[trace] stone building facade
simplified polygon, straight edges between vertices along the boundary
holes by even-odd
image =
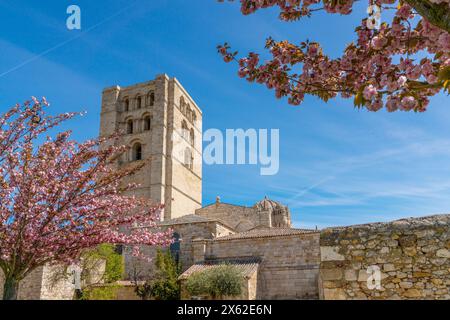
[[[194,259],[198,265],[208,265],[218,261],[231,264],[248,259],[257,261],[258,269],[255,290],[248,298],[259,299],[317,299],[319,294],[317,285],[318,281],[320,259],[319,244],[319,232],[312,230],[281,228],[265,228],[243,232],[208,240],[204,239],[194,239]],[[189,274],[193,272],[189,268],[185,273]]]

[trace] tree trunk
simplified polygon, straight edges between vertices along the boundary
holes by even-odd
[[[17,280],[13,277],[6,277],[4,284],[3,296],[3,300],[17,300],[18,291],[19,287],[19,281]]]
[[[404,0],[412,7],[423,17],[430,23],[450,33],[450,12],[448,4],[449,3],[435,4],[427,0]]]

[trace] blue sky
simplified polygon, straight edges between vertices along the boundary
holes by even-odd
[[[345,225],[448,212],[450,207],[450,122],[449,98],[442,95],[434,97],[426,114],[371,112],[353,109],[351,100],[334,100],[326,104],[314,98],[307,98],[301,107],[291,107],[283,100],[276,100],[272,92],[263,87],[238,79],[236,66],[225,64],[216,53],[216,45],[227,41],[242,52],[255,51],[262,52],[265,39],[269,35],[279,40],[301,41],[308,38],[322,43],[326,52],[335,56],[354,38],[353,29],[364,14],[364,3],[350,16],[316,14],[313,18],[295,23],[284,23],[278,20],[276,10],[265,10],[247,17],[240,15],[238,3],[218,3],[214,0],[166,0],[50,1],[0,0],[0,111],[31,96],[46,96],[53,106],[52,112],[87,111],[87,115],[67,124],[78,140],[98,136],[101,89],[116,84],[123,86],[152,79],[156,74],[165,73],[178,78],[202,108],[204,129],[213,128],[273,128],[280,129],[280,172],[274,176],[260,176],[258,166],[204,166],[203,187],[204,204],[212,203],[218,194],[224,202],[251,205],[266,195],[289,205],[296,227]],[[82,12],[82,31],[69,31],[66,27],[66,8],[72,4],[80,5]]]

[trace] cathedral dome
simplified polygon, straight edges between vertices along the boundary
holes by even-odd
[[[288,207],[284,205],[279,202],[271,200],[266,197],[263,200],[255,204],[255,209],[260,212],[269,212],[271,218],[270,227],[275,227],[279,228],[283,227],[286,228],[290,228],[291,226],[290,213]]]
[[[255,208],[260,210],[263,211],[276,211],[274,210],[281,208],[282,208],[286,207],[279,202],[272,200],[267,197],[266,196],[263,200],[255,204]]]

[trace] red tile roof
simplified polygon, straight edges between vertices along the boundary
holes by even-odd
[[[228,259],[208,260],[204,262],[194,264],[179,277],[179,280],[185,280],[194,273],[199,272],[218,267],[218,266],[226,264],[234,266],[241,273],[244,278],[250,277],[253,273],[257,271],[259,266],[260,260],[258,257],[249,257],[251,258],[233,259]]]

